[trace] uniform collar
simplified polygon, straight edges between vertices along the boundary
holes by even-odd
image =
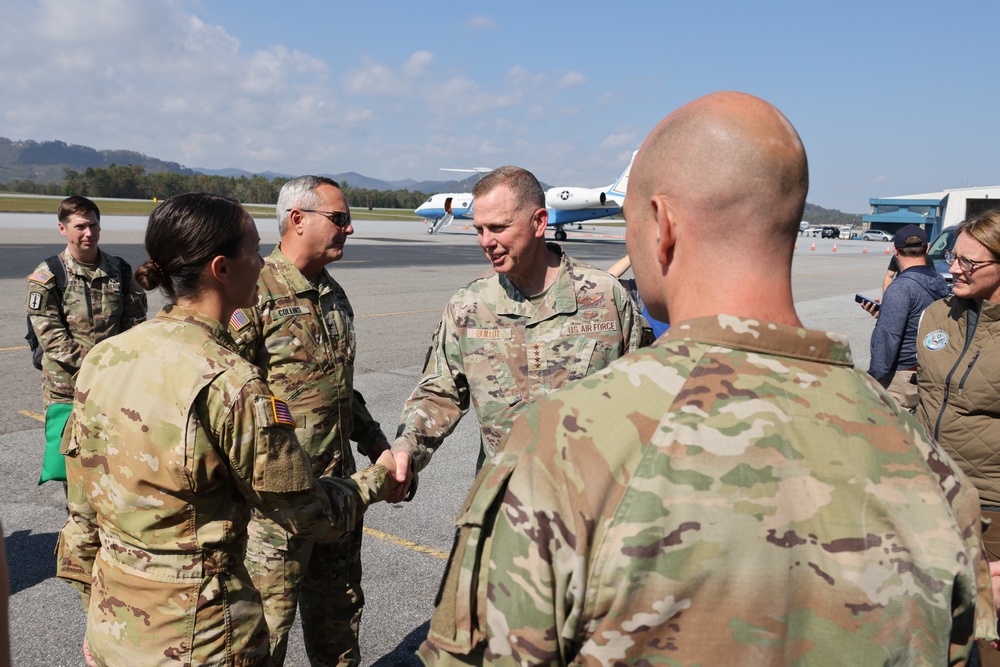
[[[536,309],[505,275],[499,275],[496,300],[496,314],[530,318],[532,322],[544,321],[557,315],[574,313],[577,309],[576,291],[572,277],[573,262],[562,250],[558,244],[547,242],[546,247],[560,257],[560,265],[556,279],[547,291],[543,299]]]
[[[321,295],[333,289],[333,281],[325,267],[321,272],[316,286],[306,277],[300,271],[282,252],[279,243],[269,256],[267,260],[281,276],[282,278],[296,294],[302,294],[318,290]]]
[[[176,321],[194,325],[207,331],[210,335],[224,344],[228,348],[235,351],[237,349],[228,327],[223,325],[214,319],[189,308],[174,304],[170,304],[161,309],[156,319]]]
[[[687,340],[720,345],[730,348],[765,354],[851,367],[853,360],[847,336],[837,333],[808,329],[770,322],[719,314],[673,323],[668,331],[659,339],[658,343],[671,340]]]
[[[111,257],[107,254],[98,248],[98,260],[95,269],[83,264],[76,260],[68,250],[61,251],[60,256],[66,269],[66,274],[81,275],[86,275],[90,272],[94,272],[94,277],[102,277],[112,275],[113,267]]]

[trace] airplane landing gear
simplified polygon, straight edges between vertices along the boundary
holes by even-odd
[[[562,227],[558,227],[555,232],[554,236],[557,241],[565,241],[567,238],[567,234]]]

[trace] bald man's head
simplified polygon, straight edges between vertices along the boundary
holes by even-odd
[[[773,106],[761,99],[739,92],[720,92],[703,97],[682,107],[664,119],[646,139],[634,163],[628,190],[644,198],[660,194],[697,219],[699,232],[724,240],[752,232],[748,226],[761,233],[790,239],[797,233],[808,188],[808,171],[805,152],[798,134],[787,119]]]

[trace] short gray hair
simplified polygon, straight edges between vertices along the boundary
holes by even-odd
[[[303,175],[287,181],[280,190],[276,206],[276,213],[279,235],[283,236],[287,228],[290,209],[295,208],[313,208],[319,205],[320,201],[319,197],[314,190],[321,185],[330,185],[340,190],[339,184],[335,181],[326,177],[310,175]]]
[[[474,197],[481,197],[501,185],[507,185],[513,193],[519,207],[524,208],[530,207],[534,210],[545,207],[545,194],[537,178],[530,172],[520,167],[507,165],[496,169],[485,176],[474,186],[472,193]]]

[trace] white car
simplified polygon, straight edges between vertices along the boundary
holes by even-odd
[[[873,229],[864,231],[862,235],[862,240],[869,241],[892,241],[894,237],[886,232],[881,230]]]

